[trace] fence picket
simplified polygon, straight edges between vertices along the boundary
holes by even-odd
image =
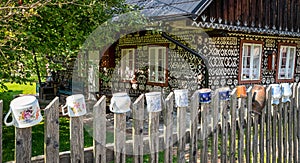
[[[245,103],[246,99],[244,98],[240,98],[239,101],[240,99],[239,114],[239,133],[238,150],[238,159],[239,163],[243,163],[245,162],[244,159],[244,113],[246,108],[245,107]]]
[[[116,163],[125,163],[126,153],[125,145],[126,137],[126,113],[114,113],[114,157],[115,157],[114,159]]]
[[[280,103],[279,106],[278,111],[279,109],[278,124],[278,152],[279,150],[278,155],[279,155],[278,158],[278,162],[280,163],[282,162],[283,150],[282,152],[283,146],[283,139],[282,130],[284,129],[282,123],[283,125],[283,103]]]
[[[226,163],[227,161],[227,147],[228,135],[227,137],[228,129],[227,125],[228,121],[227,114],[228,114],[227,109],[227,102],[225,101],[220,101],[220,110],[222,110],[222,139],[221,158],[222,158],[221,161],[222,163]]]
[[[149,144],[151,153],[150,162],[153,163],[158,163],[159,159],[159,116],[160,112],[150,112],[149,115]]]
[[[250,87],[247,91],[247,115],[246,124],[247,122],[246,131],[246,148],[245,146],[246,150],[246,162],[249,163],[250,163],[250,159],[251,145],[251,124],[252,126],[251,120],[252,104],[252,87]]]
[[[288,111],[287,111],[289,106],[289,102],[285,103],[284,102],[283,118],[283,159],[284,163],[286,163],[288,158],[288,148],[287,150],[288,146],[287,146],[288,144],[287,132],[288,122],[287,124],[288,120]]]
[[[297,125],[298,119],[297,115],[298,115],[297,98],[297,83],[294,83],[293,86],[293,120],[294,118],[293,123],[293,161],[296,162],[297,162],[298,155],[296,154],[298,154],[297,149],[298,151],[297,143],[298,139],[297,141],[297,134],[298,130],[297,132],[298,123]]]
[[[133,105],[133,126],[132,130],[133,138],[133,150],[134,162],[137,163],[142,163],[143,161],[143,142],[144,124],[144,94],[141,94],[136,100]]]
[[[277,151],[277,146],[276,148],[277,143],[277,139],[276,139],[278,134],[276,133],[278,132],[277,127],[278,108],[278,105],[274,105],[270,106],[272,107],[273,114],[272,119],[272,162],[276,162],[277,156],[278,158]],[[267,102],[269,106],[269,101],[267,101]]]
[[[271,108],[272,107],[271,104],[271,87],[268,87],[266,91],[267,93],[267,98],[268,100],[266,113],[267,117],[266,122],[266,162],[269,163],[270,163],[271,159],[271,146],[272,142],[271,137]]]
[[[200,138],[202,141],[202,145],[201,154],[200,159],[201,157],[201,163],[207,163],[208,158],[207,157],[207,146],[208,146],[207,142],[208,137],[207,133],[208,127],[208,113],[210,108],[210,104],[206,103],[202,103],[201,106],[201,133]]]
[[[236,161],[235,155],[236,151],[236,109],[237,103],[236,92],[236,88],[234,88],[231,93],[230,107],[231,115],[231,125],[230,142],[230,161],[231,163],[235,163]]]
[[[165,101],[166,107],[164,107],[164,143],[165,147],[164,162],[166,163],[173,162],[173,154],[172,156],[173,150],[173,113],[173,101],[174,95],[172,91],[167,97]]]
[[[224,115],[220,116],[219,111],[219,105],[218,101],[220,101],[216,98],[213,99],[218,102],[213,102],[213,104],[214,106],[212,107],[213,113],[212,112],[213,118],[213,134],[212,151],[212,161],[213,163],[217,163],[218,161],[218,146],[219,142],[218,144],[219,128],[220,128],[219,126],[220,118],[224,117],[222,116]]]
[[[265,106],[262,111],[260,118],[260,126],[259,141],[259,150],[260,158],[260,162],[265,162],[264,159],[265,154],[264,151],[264,137],[265,133],[264,130],[265,122],[265,118],[266,110],[267,106]]]
[[[186,138],[185,134],[186,130],[186,107],[177,107],[177,130],[178,146],[177,155],[178,163],[185,163],[185,152]]]
[[[292,127],[293,121],[293,104],[294,104],[292,95],[290,98],[291,102],[290,100],[289,106],[287,111],[288,113],[288,160],[289,162],[293,162],[293,135],[292,131],[293,125]],[[294,86],[292,85],[291,85],[292,87]]]
[[[15,139],[16,137],[15,143],[16,147],[15,161],[17,163],[31,163],[32,145],[32,128],[30,127],[26,128],[15,128],[16,133],[15,134]]]
[[[2,158],[2,122],[0,124],[0,161],[1,163],[3,159]],[[3,117],[3,102],[4,101],[0,100],[0,117],[1,121],[3,119],[2,115]]]
[[[47,162],[53,162],[51,163],[59,162],[59,98],[57,97],[52,100],[52,102],[45,108],[44,112],[45,120],[44,126],[45,130],[44,138],[44,142],[46,142],[44,146],[45,150],[45,156],[44,161]]]
[[[198,155],[197,151],[198,151],[198,131],[197,129],[198,125],[198,117],[199,99],[199,92],[197,91],[195,91],[192,97],[191,102],[191,106],[190,121],[191,119],[190,128],[190,155],[189,162],[192,163],[196,163],[197,161]]]
[[[297,125],[297,136],[298,140],[297,144],[298,150],[297,149],[298,157],[297,161],[300,162],[300,146],[299,148],[300,144],[300,85],[298,82],[297,91],[296,102],[298,114],[297,117],[298,118]]]
[[[106,147],[105,149],[106,141],[106,96],[102,96],[93,107],[93,139],[94,137],[93,144],[93,152],[94,162],[100,163],[106,163]]]
[[[70,120],[70,143],[71,159],[71,163],[73,163],[84,162],[84,143],[83,124],[83,117],[71,117]]]

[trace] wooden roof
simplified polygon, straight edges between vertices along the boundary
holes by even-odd
[[[141,11],[141,13],[148,17],[153,18],[157,18],[157,19],[174,17],[187,16],[196,17],[210,4],[212,0],[126,0],[126,3],[138,6]]]
[[[199,16],[197,22],[208,22],[212,28],[221,28],[216,24],[222,24],[222,28],[230,28],[233,26],[238,30],[244,30],[248,29],[247,33],[248,32],[264,32],[277,34],[292,35],[299,36],[300,20],[300,0],[215,0],[205,9],[200,18]],[[198,24],[199,27],[203,25]]]

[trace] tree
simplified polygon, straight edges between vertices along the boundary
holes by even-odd
[[[101,24],[116,14],[124,13],[132,9],[125,5],[123,0],[103,0],[101,1],[89,0],[20,0],[16,1],[8,0],[0,1],[0,87],[5,89],[5,82],[25,83],[31,81],[31,77],[37,74],[36,64],[34,58],[36,56],[38,65],[42,76],[46,76],[46,63],[50,69],[55,71],[64,69],[72,65],[72,61],[76,56],[85,40],[88,35]]]

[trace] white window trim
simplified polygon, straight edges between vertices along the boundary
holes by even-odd
[[[166,47],[158,46],[152,46],[154,47],[149,47],[148,49],[149,55],[148,59],[149,65],[150,67],[149,66],[148,82],[155,83],[165,83],[166,81],[166,65],[167,51]],[[164,54],[163,55],[162,61],[163,59],[163,65],[158,65],[158,52],[159,50],[163,50]],[[157,71],[158,73],[158,67],[160,66],[162,67],[164,72],[163,72],[164,78],[161,82],[159,79],[159,77]],[[155,80],[151,80],[151,74],[150,69],[151,66],[155,66]],[[151,63],[151,57],[150,59],[151,55],[150,52],[153,48],[155,51],[155,59],[154,63],[155,64]]]
[[[254,43],[243,43],[242,54],[242,59],[240,76],[240,80],[244,82],[245,81],[256,81],[261,79],[261,66],[262,50],[262,44]],[[245,52],[244,49],[245,46],[249,46],[250,44],[251,48],[250,63],[249,74],[250,78],[245,78],[244,80],[243,75],[244,69],[243,60],[245,55],[244,52]],[[259,46],[260,48],[259,59],[258,72],[257,70],[258,74],[257,73],[258,77],[253,79],[252,76],[253,78],[252,71],[253,73],[253,68],[254,64],[253,63],[254,57],[253,53],[254,49],[255,46]]]
[[[281,45],[280,48],[279,62],[278,67],[277,78],[280,80],[286,80],[293,79],[294,75],[295,62],[296,56],[296,48],[295,46]],[[280,73],[282,68],[282,48],[284,47],[288,48],[287,49],[285,70],[284,75],[285,73],[285,77],[280,77]],[[290,63],[289,62],[291,55],[290,57],[291,53],[290,54],[291,50],[291,49],[295,50],[294,51],[294,57],[293,55],[294,59],[292,63],[293,63],[293,64],[291,68],[291,72],[292,72],[290,79],[288,76],[288,72],[289,68],[288,68]]]
[[[120,75],[123,81],[124,80],[130,80],[134,74],[135,66],[135,49],[133,48],[127,48],[125,49],[121,49],[121,60]],[[130,58],[129,51],[132,51],[132,65],[130,68],[129,64],[130,60],[128,59]],[[128,71],[130,72],[125,72],[126,67],[128,67]],[[127,75],[126,77],[126,73],[130,73]]]

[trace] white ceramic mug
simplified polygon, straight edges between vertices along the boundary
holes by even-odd
[[[289,83],[281,83],[282,93],[282,101],[283,103],[288,102],[290,102],[290,97],[292,94],[292,90]]]
[[[81,116],[86,114],[86,106],[84,96],[81,94],[76,94],[74,95],[68,96],[66,99],[66,105],[62,107],[62,114],[64,115],[68,115],[70,117],[76,117]],[[64,110],[67,106],[67,112],[64,111]]]
[[[281,90],[281,86],[278,84],[272,84],[270,85],[271,89],[271,94],[272,98],[271,99],[271,104],[276,105],[278,105],[280,102],[279,98],[280,99],[282,95]]]
[[[125,113],[129,111],[130,111],[131,100],[127,93],[125,92],[121,92],[117,93],[114,93],[111,99],[110,107],[110,111],[114,113]]]
[[[158,112],[162,110],[161,103],[161,92],[150,92],[145,94],[147,103],[147,111],[150,112]]]
[[[5,117],[4,122],[6,126],[11,126],[13,125],[18,128],[24,128],[33,126],[41,122],[42,121],[42,117],[38,101],[35,96],[21,96],[23,97],[19,97],[12,100],[10,104],[10,109],[8,113],[7,113]],[[8,118],[11,113],[12,115],[12,120],[11,122],[7,122],[7,118]]]
[[[174,90],[175,98],[175,103],[177,107],[187,107],[188,105],[188,90],[186,89],[181,89],[179,90]]]

